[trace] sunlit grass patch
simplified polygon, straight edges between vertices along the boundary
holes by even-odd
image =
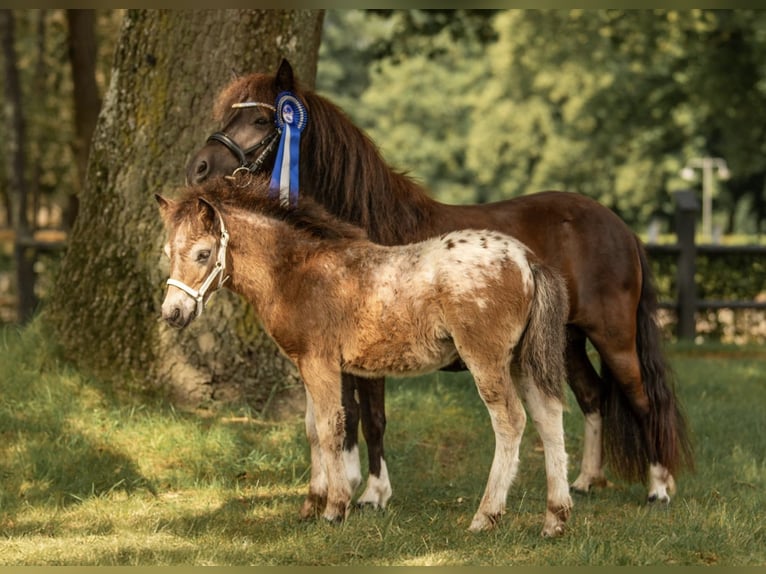
[[[613,480],[614,486],[576,497],[566,536],[552,541],[540,538],[545,500],[544,460],[531,420],[522,441],[519,474],[509,493],[507,511],[494,531],[478,534],[466,532],[485,485],[495,443],[488,415],[468,374],[445,374],[387,383],[386,457],[395,493],[386,511],[354,510],[342,526],[301,520],[297,513],[308,486],[309,458],[301,412],[279,421],[257,421],[238,410],[205,415],[179,411],[158,398],[122,395],[56,361],[55,354],[35,324],[21,332],[7,330],[1,334],[0,427],[0,564],[139,565],[517,565],[664,564],[753,565],[766,563],[763,517],[766,512],[766,434],[759,406],[765,404],[764,351],[728,352],[718,347],[672,347],[670,354],[696,446],[698,471],[679,477],[679,490],[670,505],[646,505],[646,486]],[[564,420],[571,480],[576,474],[581,454],[582,418],[570,392]],[[366,469],[366,451],[362,443],[362,467]]]

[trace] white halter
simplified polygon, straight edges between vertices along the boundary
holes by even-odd
[[[171,286],[177,287],[193,298],[196,302],[196,312],[195,317],[199,317],[203,312],[205,305],[205,295],[217,276],[219,280],[215,290],[219,290],[229,277],[225,275],[226,259],[226,250],[229,239],[229,235],[225,227],[222,217],[216,211],[220,224],[221,232],[221,236],[217,252],[217,260],[212,270],[198,290],[194,289],[182,282],[171,278],[168,279],[166,283]]]

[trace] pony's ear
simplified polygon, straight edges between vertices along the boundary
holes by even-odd
[[[289,62],[286,58],[283,58],[275,77],[275,85],[277,92],[288,91],[292,91],[294,88],[294,77],[292,68]]]
[[[198,197],[198,214],[199,218],[202,223],[211,227],[215,221],[217,211],[213,205],[206,199],[202,197]]]

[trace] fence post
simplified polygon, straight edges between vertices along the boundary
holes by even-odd
[[[700,208],[699,201],[695,192],[691,190],[681,190],[673,193],[676,202],[675,223],[679,252],[677,264],[677,338],[682,339],[694,339],[696,332],[695,313],[697,306],[696,284],[695,280],[696,262],[695,228],[697,215]]]

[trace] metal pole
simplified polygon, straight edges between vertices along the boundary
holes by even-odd
[[[702,162],[703,180],[703,196],[702,229],[704,239],[710,243],[712,240],[712,205],[713,183],[713,170],[714,164],[712,158],[704,158]]]
[[[702,235],[704,240],[712,242],[712,205],[714,186],[713,176],[715,168],[719,179],[726,179],[730,176],[727,164],[723,158],[705,157],[702,158],[691,158],[686,165],[681,171],[681,177],[688,181],[694,180],[694,169],[700,169],[702,172]]]

